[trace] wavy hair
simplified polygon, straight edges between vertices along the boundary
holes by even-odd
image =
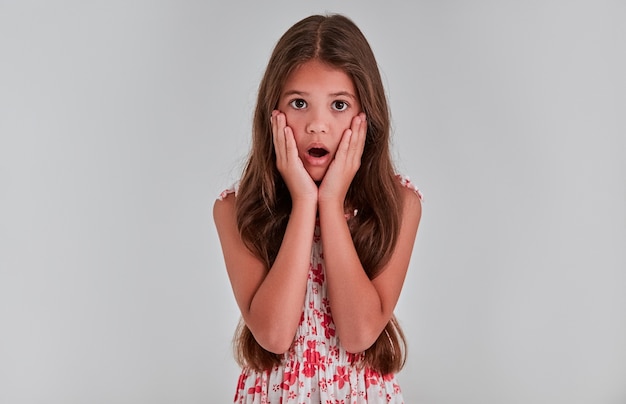
[[[276,44],[259,87],[252,131],[253,136],[251,150],[240,181],[236,205],[236,215],[239,232],[246,246],[270,268],[275,260],[284,235],[292,203],[288,189],[276,167],[276,157],[273,143],[270,117],[277,104],[287,78],[294,69],[306,62],[315,59],[342,70],[353,80],[362,109],[366,115],[368,125],[361,165],[352,182],[346,196],[346,208],[357,209],[359,214],[349,220],[351,235],[360,260],[369,278],[374,279],[388,260],[396,245],[400,224],[401,200],[399,183],[396,177],[390,151],[390,115],[385,92],[376,60],[368,42],[357,26],[347,17],[335,14],[326,16],[314,15],[299,21],[286,31]],[[397,320],[393,316],[386,327],[373,345],[363,353],[363,364],[385,374],[400,371],[406,359],[406,341]],[[261,371],[269,369],[281,362],[283,356],[267,351],[259,345],[245,323],[241,321],[234,338],[235,355],[239,364]]]

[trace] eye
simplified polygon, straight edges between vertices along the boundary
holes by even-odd
[[[348,107],[349,106],[347,102],[338,100],[332,103],[332,107],[334,110],[341,111],[345,111]]]
[[[305,100],[301,99],[294,99],[288,104],[292,107],[296,109],[302,109],[306,108],[307,104]]]

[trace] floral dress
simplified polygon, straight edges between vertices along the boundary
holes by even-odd
[[[261,373],[245,367],[240,375],[234,402],[242,404],[299,404],[320,403],[327,404],[404,403],[401,390],[394,374],[384,375],[370,368],[355,366],[364,355],[347,353],[338,339],[332,317],[328,298],[319,223],[316,222],[304,306],[300,322],[292,345],[289,351],[285,353],[281,364]],[[415,191],[421,199],[421,193],[407,178],[398,176],[403,185]],[[231,189],[220,194],[221,199],[235,190]]]

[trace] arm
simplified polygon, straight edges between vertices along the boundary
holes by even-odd
[[[225,200],[216,202],[214,208],[214,217],[224,256],[226,266],[236,300],[245,322],[259,344],[268,351],[276,353],[283,353],[288,350],[292,343],[302,314],[312,246],[317,206],[317,188],[298,157],[296,145],[292,130],[287,126],[285,115],[274,110],[272,118],[273,141],[275,146],[277,167],[289,189],[292,201],[292,208],[281,246],[271,269],[249,251],[242,240],[237,227],[234,195],[228,196]]]
[[[363,269],[353,244],[343,209],[343,205],[335,204],[320,204],[320,223],[328,284],[328,293],[333,317],[338,335],[344,348],[350,352],[360,352],[370,347],[376,340],[390,319],[400,295],[408,267],[421,215],[421,204],[417,195],[411,190],[403,188],[403,205],[402,222],[396,247],[389,261],[375,279],[370,280]]]
[[[348,188],[360,166],[367,130],[366,114],[361,113],[353,118],[350,128],[345,131],[335,157],[320,187],[318,199],[321,232],[328,284],[328,291],[332,314],[338,335],[344,348],[349,352],[360,352],[370,347],[376,340],[390,319],[400,294],[407,270],[421,215],[421,204],[419,198],[412,190],[402,187],[403,209],[399,234],[396,246],[389,261],[373,281],[368,278],[362,266],[352,240],[344,213],[344,201]]]
[[[215,202],[213,213],[221,245],[228,274],[235,298],[245,322],[260,345],[268,351],[280,354],[288,350],[292,342],[301,317],[305,293],[315,221],[316,208],[315,203],[294,204],[281,247],[271,270],[248,250],[241,239],[236,225],[235,208],[235,196],[231,194],[225,200]]]

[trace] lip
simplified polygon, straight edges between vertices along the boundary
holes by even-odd
[[[320,143],[315,143],[308,145],[304,152],[302,157],[306,162],[312,166],[323,166],[329,163],[332,157],[331,153],[328,147]],[[310,154],[308,150],[315,149],[323,149],[328,152],[322,156],[315,156]]]

